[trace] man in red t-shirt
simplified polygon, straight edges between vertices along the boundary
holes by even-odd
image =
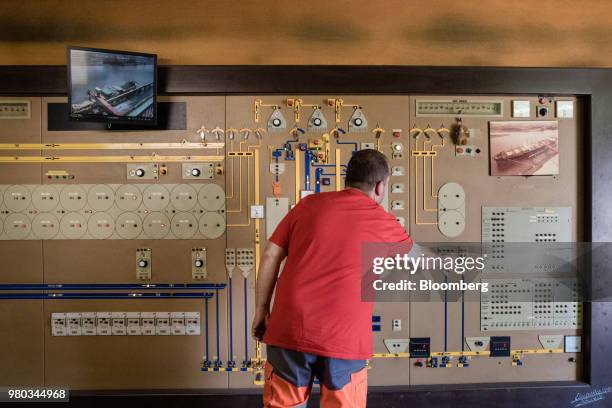
[[[376,150],[366,149],[355,153],[348,164],[345,181],[346,190],[310,195],[303,199],[286,215],[270,238],[261,260],[256,291],[256,309],[253,324],[253,337],[267,344],[267,360],[265,370],[264,403],[265,407],[298,407],[306,405],[315,376],[321,381],[321,405],[337,407],[366,407],[367,379],[366,360],[372,356],[372,336],[371,327],[372,303],[363,301],[361,292],[362,284],[361,247],[363,243],[410,243],[410,239],[396,219],[381,207],[389,178],[389,165],[386,157]],[[271,299],[276,286],[273,309],[270,314]],[[286,257],[286,263],[279,277],[280,264]]]

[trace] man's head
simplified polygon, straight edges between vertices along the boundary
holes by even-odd
[[[373,149],[365,149],[357,152],[353,155],[348,164],[346,175],[345,184],[347,188],[356,188],[362,191],[379,204],[383,201],[389,178],[389,168],[388,161],[385,155],[378,151]]]

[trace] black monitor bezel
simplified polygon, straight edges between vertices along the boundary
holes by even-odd
[[[134,127],[143,126],[156,126],[158,121],[157,98],[158,77],[157,60],[157,54],[144,53],[120,50],[75,46],[66,46],[67,64],[68,116],[70,120],[85,122],[98,122],[107,123],[110,128],[112,124],[133,125]],[[105,117],[100,115],[85,115],[75,116],[72,112],[72,98],[71,51],[74,50],[96,52],[112,54],[118,54],[153,58],[154,74],[153,98],[154,112],[152,119],[142,120],[109,117]]]

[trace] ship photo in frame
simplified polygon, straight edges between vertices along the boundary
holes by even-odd
[[[558,125],[558,121],[493,121],[489,123],[490,157],[490,170],[492,176],[516,176],[559,175]]]

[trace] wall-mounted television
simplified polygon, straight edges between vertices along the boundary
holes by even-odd
[[[151,54],[69,46],[67,50],[68,58],[68,93],[69,117],[73,120],[102,122],[141,125],[155,125],[157,121],[156,91],[157,87],[157,55]]]

